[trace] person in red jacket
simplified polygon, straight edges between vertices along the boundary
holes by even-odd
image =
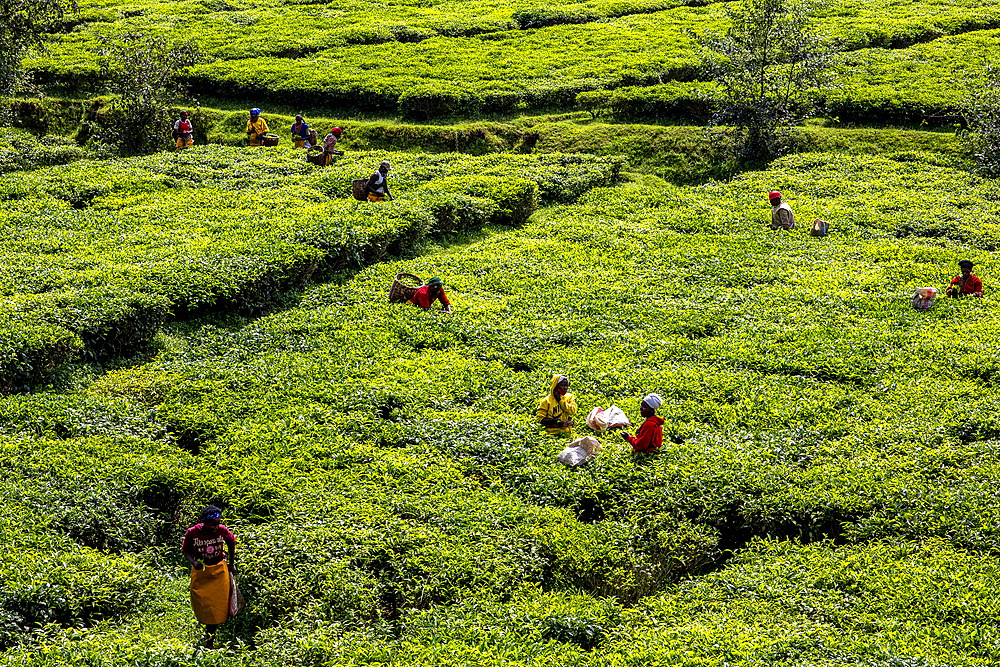
[[[967,259],[958,262],[962,273],[951,280],[950,286],[947,291],[948,296],[955,298],[969,294],[976,296],[982,296],[983,292],[983,286],[981,280],[976,276],[971,273],[973,262]]]
[[[644,423],[640,426],[635,436],[623,431],[620,435],[631,444],[634,452],[639,453],[648,453],[658,450],[662,444],[662,426],[665,420],[655,414],[662,403],[661,397],[654,393],[646,396],[642,401],[640,407],[640,415],[645,418]]]
[[[409,302],[420,307],[425,310],[428,310],[435,300],[440,300],[444,312],[451,313],[451,308],[450,303],[443,289],[443,281],[438,277],[432,277],[427,284],[419,288]]]

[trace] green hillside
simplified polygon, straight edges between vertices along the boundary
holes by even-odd
[[[378,5],[302,0],[140,2],[82,0],[26,65],[46,95],[13,102],[15,129],[0,134],[0,667],[695,666],[977,667],[1000,664],[1000,359],[997,249],[1000,245],[1000,183],[975,173],[947,118],[966,93],[964,76],[996,60],[1000,4],[967,0],[834,2],[821,7],[815,21],[841,41],[838,84],[824,94],[830,117],[793,129],[789,154],[753,168],[725,159],[704,125],[720,90],[700,66],[692,33],[724,29],[724,5],[700,0],[596,0],[578,3],[413,2]],[[196,147],[125,159],[90,141],[95,129],[116,121],[101,90],[96,44],[115,30],[196,39],[211,59],[184,74],[205,102],[194,111]],[[238,577],[248,605],[207,648],[189,602],[189,567],[179,550],[184,532],[210,502],[236,536]],[[569,439],[539,430],[534,412],[556,373],[568,376],[579,406],[574,437],[591,433],[582,419],[594,407],[620,406],[637,426],[642,396],[662,395],[663,448],[641,456],[613,432],[600,434],[601,455],[574,469],[555,460]],[[288,145],[287,127],[301,110],[316,129],[343,126],[343,157],[320,169]],[[453,313],[388,303],[386,292],[398,272],[443,278]],[[967,257],[986,286],[983,298],[939,299],[928,312],[910,306],[917,287],[944,288]],[[389,159],[394,202],[356,201],[350,186]],[[262,106],[282,145],[255,149],[242,145],[248,106]],[[796,229],[771,231],[767,192],[778,189],[796,213]],[[829,237],[809,236],[815,217],[831,222]]]
[[[336,1],[265,0],[245,6],[221,0],[175,2],[83,0],[65,33],[53,37],[49,54],[28,61],[37,81],[84,90],[99,85],[99,37],[122,32],[153,31],[176,39],[194,39],[212,61],[195,67],[187,74],[197,93],[330,109],[342,114],[368,112],[421,119],[458,113],[517,113],[526,109],[571,108],[580,92],[705,80],[692,35],[726,29],[723,5],[703,0],[622,0],[559,4],[477,2],[390,3],[378,6]],[[996,28],[1000,28],[1000,3],[968,0],[917,2],[840,0],[824,4],[817,18],[820,28],[842,45],[840,90],[830,102],[835,114],[853,122],[920,121],[926,111],[954,107],[965,93],[960,74],[980,72],[998,46]],[[689,90],[683,87],[672,95],[690,99]]]

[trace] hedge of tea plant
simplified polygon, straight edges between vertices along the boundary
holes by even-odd
[[[997,312],[992,254],[998,227],[996,185],[919,154],[886,157],[810,154],[782,158],[768,170],[698,187],[632,185],[594,188],[572,203],[545,207],[521,228],[497,227],[477,240],[363,268],[351,278],[306,289],[297,305],[244,325],[165,326],[156,358],[98,376],[81,366],[61,388],[0,399],[4,501],[14,541],[51,540],[53,552],[86,554],[70,571],[86,578],[88,563],[133,563],[139,579],[89,578],[89,587],[64,584],[61,571],[43,560],[10,599],[45,607],[52,585],[76,612],[43,619],[8,617],[5,664],[54,665],[625,664],[1000,665],[995,589],[1000,541],[998,528]],[[575,470],[554,461],[566,440],[537,431],[533,412],[553,373],[568,374],[582,413],[614,402],[637,421],[637,401],[650,390],[663,395],[664,447],[656,456],[634,456],[616,434],[604,435],[601,457]],[[220,651],[194,651],[199,633],[187,608],[185,568],[178,549],[181,532],[208,501],[222,505],[238,539],[240,580],[250,606],[219,632]],[[447,316],[385,301],[385,289],[400,270],[443,277],[455,312]],[[915,287],[945,285],[967,256],[988,286],[983,299],[941,300],[927,313],[909,307]],[[780,188],[802,223],[820,215],[833,224],[830,237],[770,230],[766,191]],[[427,183],[466,157],[398,156],[402,182]],[[314,188],[337,192],[337,169],[319,172]],[[107,589],[129,592],[127,605],[101,606]],[[535,182],[545,202],[561,181]],[[480,160],[477,179],[499,166]]]
[[[120,30],[154,30],[186,40],[195,39],[214,60],[191,69],[189,79],[196,90],[209,94],[355,112],[362,110],[419,119],[480,113],[510,113],[529,108],[571,107],[578,94],[623,87],[672,85],[703,77],[692,33],[725,31],[724,12],[712,2],[639,1],[536,5],[529,3],[446,3],[424,8],[390,4],[377,11],[355,5],[264,2],[249,8],[220,2],[207,11],[203,2],[106,4],[101,1],[84,5],[70,33],[54,35],[50,51],[28,63],[38,81],[82,91],[100,87],[97,49],[101,36]],[[1000,14],[995,2],[898,3],[845,0],[820,7],[815,20],[850,53],[861,49],[844,64],[844,102],[834,106],[850,121],[859,113],[876,122],[912,121],[917,109],[928,104],[956,104],[963,94],[926,64],[927,50],[907,48],[945,38],[951,51],[951,37],[997,27]],[[676,120],[690,116],[699,99],[679,89],[648,89],[649,105],[627,104],[621,118],[634,117],[643,108]],[[920,73],[876,104],[865,88],[891,70],[908,67]],[[996,41],[961,45],[965,60],[989,60]]]
[[[25,131],[9,130],[0,139],[0,173],[28,170],[44,166],[64,164],[83,158],[86,152],[71,141],[60,136],[50,135],[38,138]]]
[[[328,273],[356,268],[409,250],[425,236],[476,230],[487,223],[520,225],[533,213],[539,201],[572,200],[591,186],[616,180],[622,160],[579,156],[425,156],[359,153],[320,171],[305,162],[300,153],[200,147],[180,154],[165,153],[140,160],[80,161],[61,167],[14,173],[0,180],[0,197],[4,198],[1,288],[4,295],[0,333],[0,389],[21,390],[41,382],[61,364],[81,353],[97,360],[127,353],[152,340],[167,316],[213,312],[260,312],[309,279],[317,270]],[[400,200],[379,206],[350,198],[351,179],[364,178],[386,156],[396,163],[393,183]]]

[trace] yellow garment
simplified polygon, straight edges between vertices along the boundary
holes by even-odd
[[[176,149],[182,149],[193,146],[194,142],[193,143],[193,138],[176,138]]]
[[[385,202],[385,197],[381,195],[377,195],[373,193],[368,193],[368,201],[375,202]]]
[[[197,620],[201,623],[207,625],[216,625],[225,622],[229,615],[230,577],[226,561],[225,560],[213,565],[204,565],[201,570],[191,569],[190,595],[191,605]]]
[[[295,148],[304,148],[305,146],[305,140],[303,139],[296,139],[292,141]]]
[[[269,128],[266,122],[262,116],[258,116],[257,122],[247,121],[247,131],[250,137],[249,142],[251,146],[261,146],[261,135],[265,134],[269,132]]]
[[[557,374],[552,377],[549,395],[540,400],[537,412],[537,419],[539,423],[546,418],[552,418],[564,421],[571,420],[578,410],[574,395],[568,392],[560,397],[556,395],[555,390],[561,376]],[[560,427],[550,426],[545,429],[551,434],[572,433],[572,427]]]

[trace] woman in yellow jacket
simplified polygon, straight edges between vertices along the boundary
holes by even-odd
[[[552,377],[549,395],[540,400],[537,412],[537,421],[551,434],[567,434],[572,432],[573,418],[577,411],[578,407],[573,394],[568,393],[569,385],[569,380],[566,376],[557,374]]]
[[[250,118],[247,124],[247,137],[250,146],[260,147],[263,135],[269,133],[269,128],[265,120],[260,116],[261,110],[257,108],[250,109]]]

